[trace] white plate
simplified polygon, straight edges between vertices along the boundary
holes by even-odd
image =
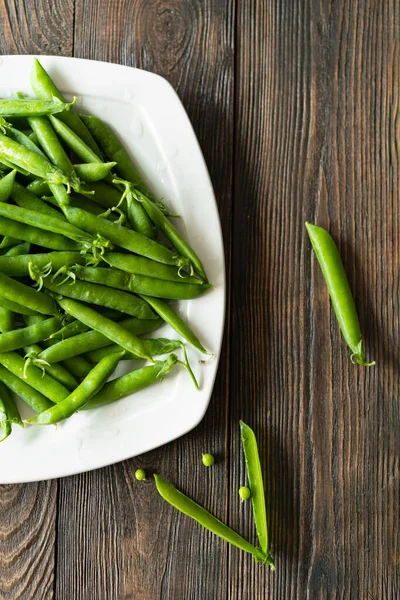
[[[216,356],[205,365],[199,365],[200,354],[190,348],[189,355],[202,390],[196,391],[187,373],[179,366],[164,381],[117,402],[96,410],[79,413],[57,427],[14,428],[11,436],[0,445],[0,483],[26,482],[65,476],[98,468],[132,457],[160,446],[188,432],[200,422],[208,406],[216,374],[223,333],[225,302],[225,274],[222,236],[215,198],[205,163],[193,129],[178,96],[168,82],[159,76],[133,68],[101,62],[71,58],[42,56],[40,61],[67,97],[78,96],[78,109],[104,118],[121,137],[151,187],[182,219],[176,222],[203,261],[209,277],[215,288],[199,299],[179,304],[179,312],[199,336],[207,348]],[[10,97],[18,91],[30,93],[29,79],[33,56],[1,56],[0,61],[0,97]],[[166,327],[156,333],[176,338],[175,332]]]

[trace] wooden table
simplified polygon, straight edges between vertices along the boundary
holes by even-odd
[[[1,53],[46,53],[105,60],[147,69],[166,77],[177,90],[191,118],[210,170],[220,209],[230,282],[225,342],[217,383],[206,418],[195,431],[171,444],[143,456],[98,471],[54,481],[0,488],[0,598],[79,600],[283,600],[296,599],[379,600],[400,599],[399,504],[399,306],[400,12],[398,0],[318,0],[58,0],[50,3],[38,0],[1,1],[0,48]],[[266,479],[271,542],[277,566],[275,574],[209,534],[162,502],[151,483],[138,484],[132,475],[138,466],[158,471],[251,540],[255,540],[250,504],[240,505],[236,490],[246,480],[237,423],[241,417],[256,428]],[[331,310],[323,280],[305,233],[304,223],[307,219],[328,227],[337,240],[356,299],[369,358],[377,359],[377,367],[369,369],[353,366]],[[216,466],[206,472],[200,461],[202,451],[212,451],[218,458]]]

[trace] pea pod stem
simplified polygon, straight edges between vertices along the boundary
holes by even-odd
[[[366,362],[362,341],[362,337],[360,325],[354,301],[343,263],[336,245],[330,234],[324,229],[307,222],[306,227],[307,231],[325,280],[332,303],[333,308],[343,335],[352,353],[352,361],[363,366],[373,366],[375,362]]]
[[[267,557],[262,550],[254,546],[198,504],[196,503],[158,475],[154,474],[155,481],[157,490],[162,498],[182,513],[198,522],[202,527],[213,533],[225,541],[238,548],[252,555],[255,561],[267,564]]]

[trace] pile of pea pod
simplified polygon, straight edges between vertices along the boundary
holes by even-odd
[[[26,421],[36,425],[55,424],[80,410],[100,407],[161,380],[178,364],[185,366],[197,386],[181,339],[141,338],[166,323],[185,340],[203,353],[207,353],[201,342],[167,301],[199,298],[210,286],[201,260],[175,227],[167,210],[148,190],[126,151],[107,124],[95,116],[78,115],[74,107],[75,102],[68,103],[39,62],[35,59],[31,75],[31,85],[36,98],[19,95],[16,99],[0,100],[0,421],[4,439],[11,433],[13,424],[23,425],[13,394],[17,395],[37,413]],[[150,364],[107,382],[121,360],[146,359]],[[181,349],[183,362],[173,351]],[[168,353],[166,360],[154,359]]]

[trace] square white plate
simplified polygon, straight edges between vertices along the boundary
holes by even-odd
[[[216,374],[223,333],[225,305],[225,274],[222,236],[217,207],[211,183],[199,145],[187,115],[176,93],[167,81],[157,75],[133,68],[108,63],[72,58],[40,56],[41,62],[62,92],[68,97],[78,96],[78,110],[99,116],[112,126],[126,146],[152,190],[171,208],[183,218],[175,221],[203,261],[210,280],[216,286],[199,299],[177,304],[180,314],[190,325],[215,358],[203,365],[199,365],[200,353],[190,348],[189,357],[202,389],[196,391],[186,371],[179,366],[161,383],[102,408],[77,414],[57,427],[14,427],[12,435],[0,445],[0,483],[16,483],[55,478],[91,470],[129,458],[160,446],[188,432],[200,422],[208,406]],[[0,97],[11,97],[18,91],[32,94],[28,84],[33,56],[0,56]],[[156,332],[156,336],[177,337],[174,331],[166,326]],[[30,409],[20,404],[25,418]],[[139,367],[125,362],[125,370]]]

